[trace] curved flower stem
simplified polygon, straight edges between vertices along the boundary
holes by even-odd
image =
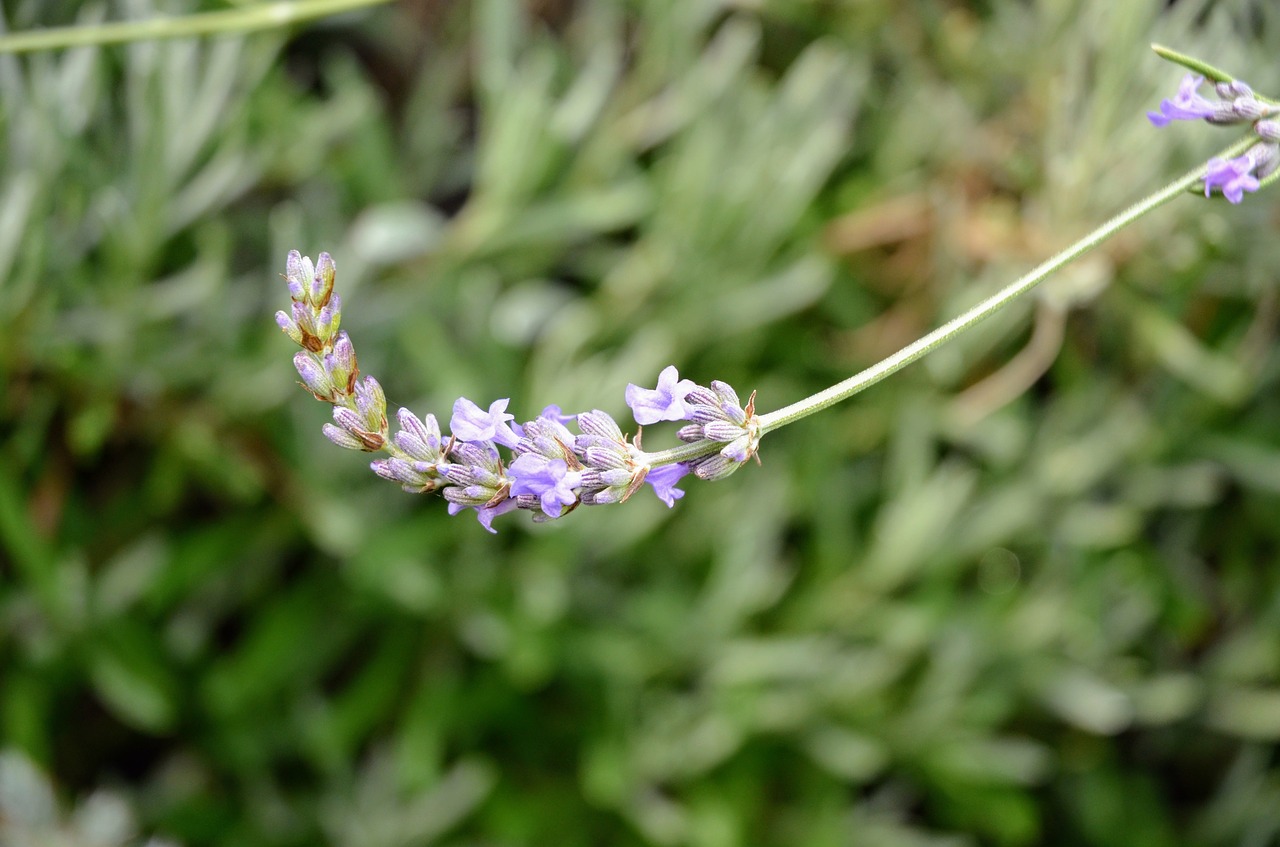
[[[641,454],[640,460],[652,467],[690,461],[719,451],[726,445],[722,443],[713,441],[699,441],[680,445],[674,448],[658,452]]]
[[[78,26],[41,29],[0,35],[0,53],[19,53],[43,50],[124,43],[134,41],[220,34],[272,28],[376,5],[386,4],[391,0],[296,0],[292,2],[274,2],[234,9],[177,16],[158,16],[150,19]]]
[[[915,361],[983,320],[1034,288],[1057,270],[1097,247],[1119,231],[1160,206],[1183,194],[1206,174],[1206,165],[1200,165],[1155,193],[1130,207],[995,294],[885,359],[845,380],[798,402],[761,416],[759,420],[761,434],[772,431],[849,398]],[[1221,158],[1230,158],[1241,154],[1256,142],[1256,136],[1251,134],[1217,154]],[[667,455],[678,451],[667,451],[653,456],[661,462],[685,460],[680,458],[667,459]]]

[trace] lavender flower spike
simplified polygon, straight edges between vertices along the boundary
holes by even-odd
[[[514,416],[505,412],[509,402],[507,398],[495,400],[486,412],[473,402],[465,398],[460,398],[454,403],[450,426],[450,430],[455,438],[463,442],[476,442],[491,441],[513,450],[520,439],[507,422],[514,420]]]
[[[1261,184],[1252,172],[1255,166],[1255,158],[1247,154],[1228,160],[1215,157],[1208,162],[1208,167],[1204,180],[1205,196],[1209,197],[1212,189],[1218,187],[1229,202],[1239,204],[1242,200],[1244,191],[1255,192]]]
[[[689,461],[653,466],[656,459],[630,440],[610,415],[597,409],[567,416],[558,406],[546,406],[538,417],[519,425],[507,410],[509,399],[500,397],[485,409],[463,397],[454,403],[448,436],[432,414],[419,418],[403,407],[396,412],[397,432],[390,432],[385,394],[377,380],[360,372],[351,338],[339,328],[343,301],[334,289],[335,265],[329,254],[321,254],[316,263],[292,250],[286,263],[291,307],[276,314],[277,325],[301,350],[293,360],[303,384],[313,395],[333,406],[333,422],[323,425],[324,436],[342,448],[388,454],[370,463],[373,472],[412,493],[437,493],[447,502],[450,515],[473,510],[482,526],[492,534],[495,517],[517,509],[533,512],[535,522],[558,518],[582,505],[602,505],[625,502],[647,482],[669,508],[685,494],[676,484],[689,474],[710,480],[725,478],[757,453],[761,427],[754,413],[754,393],[743,408],[733,388],[715,380],[707,388],[680,377],[675,366],[664,367],[653,390],[629,384],[625,398],[641,426],[662,421],[688,422],[676,435],[686,442],[708,442],[706,452]],[[1260,177],[1269,160],[1260,155],[1248,159]],[[1265,134],[1258,147],[1275,148],[1275,142]]]
[[[1210,118],[1219,114],[1220,110],[1219,105],[1199,95],[1198,90],[1204,81],[1204,77],[1189,72],[1183,79],[1174,98],[1161,100],[1160,112],[1148,112],[1147,116],[1154,126],[1163,127],[1175,120],[1196,120]]]
[[[653,424],[661,421],[675,421],[687,419],[689,409],[685,402],[686,395],[698,386],[690,379],[680,380],[676,366],[668,366],[661,371],[656,388],[651,390],[629,383],[625,392],[626,404],[632,409],[636,423],[643,425]]]

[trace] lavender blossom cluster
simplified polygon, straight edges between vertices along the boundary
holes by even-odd
[[[471,509],[489,532],[495,517],[518,508],[533,511],[536,522],[558,518],[582,505],[623,503],[647,483],[669,508],[685,493],[676,485],[688,474],[712,481],[727,477],[758,453],[760,431],[752,394],[744,408],[731,386],[716,380],[706,387],[680,377],[674,365],[663,369],[654,390],[628,384],[625,397],[638,425],[686,421],[677,434],[681,441],[704,448],[689,451],[690,459],[672,460],[642,451],[640,433],[630,442],[613,418],[599,409],[566,416],[558,406],[547,406],[535,419],[520,424],[507,412],[508,398],[497,399],[486,409],[463,397],[454,402],[447,437],[432,413],[420,418],[404,407],[394,415],[399,428],[391,434],[384,391],[372,376],[360,377],[354,348],[347,333],[339,329],[342,303],[334,288],[336,265],[328,253],[321,253],[315,264],[295,250],[288,254],[286,276],[292,301],[290,312],[276,312],[277,325],[302,349],[293,359],[303,385],[317,399],[334,405],[333,422],[324,425],[325,437],[340,447],[367,452],[386,452],[389,456],[371,462],[372,471],[412,493],[438,492],[448,502],[450,515]],[[505,462],[499,446],[510,453]]]
[[[1176,120],[1202,120],[1215,125],[1251,124],[1259,140],[1241,155],[1230,159],[1216,157],[1209,160],[1204,180],[1204,192],[1207,198],[1216,187],[1233,204],[1241,203],[1244,192],[1257,192],[1263,179],[1275,172],[1280,165],[1280,122],[1274,119],[1280,112],[1280,106],[1258,98],[1247,84],[1238,80],[1216,83],[1212,88],[1218,100],[1208,99],[1199,93],[1206,78],[1189,72],[1183,79],[1175,96],[1162,100],[1159,112],[1148,112],[1148,118],[1155,127],[1163,127]]]

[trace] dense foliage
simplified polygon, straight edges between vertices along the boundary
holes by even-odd
[[[1157,213],[998,318],[853,401],[766,437],[755,465],[720,483],[694,483],[672,511],[650,496],[539,526],[513,519],[493,537],[437,500],[406,495],[320,435],[329,412],[300,389],[273,313],[289,300],[280,274],[289,248],[335,255],[348,330],[393,403],[445,416],[455,397],[508,398],[525,419],[550,403],[626,416],[622,390],[674,361],[694,381],[727,380],[767,412],[843,378],[924,332],[1200,159],[1222,141],[1192,127],[1152,128],[1143,116],[1181,77],[1146,50],[1156,40],[1205,57],[1272,93],[1280,91],[1280,15],[1272,2],[1060,0],[457,2],[418,0],[281,32],[0,57],[0,749],[0,843],[117,845],[157,835],[191,847],[497,845],[1269,844],[1280,838],[1280,438],[1276,194],[1265,190],[1237,207],[1188,197]],[[192,3],[5,1],[10,29],[196,9]]]

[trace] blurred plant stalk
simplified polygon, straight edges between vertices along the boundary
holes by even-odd
[[[159,17],[143,20],[44,29],[14,33],[0,36],[0,53],[17,53],[125,43],[135,41],[225,34],[275,28],[373,6],[387,4],[391,0],[297,0],[293,2],[275,2],[235,9],[170,17]]]

